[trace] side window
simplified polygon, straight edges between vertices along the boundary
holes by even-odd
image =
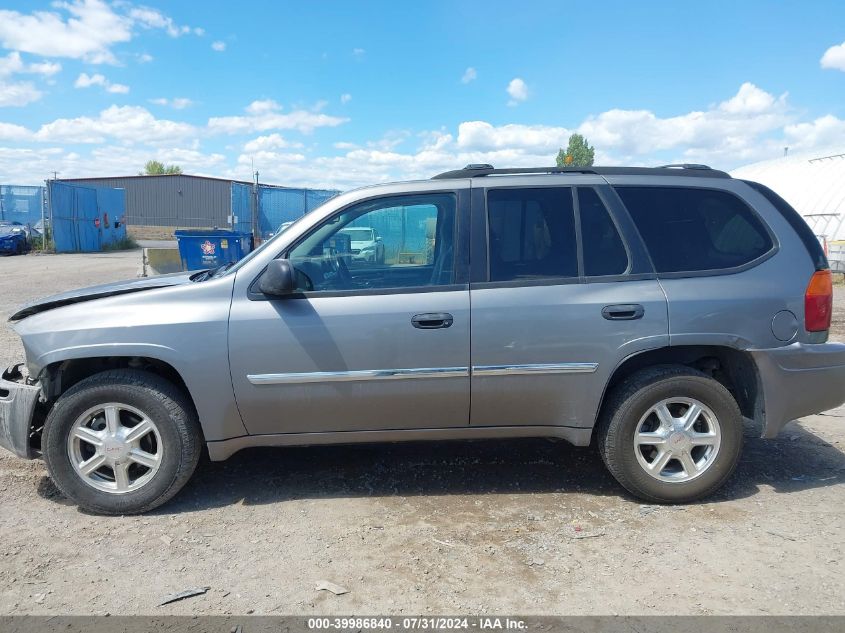
[[[579,208],[585,276],[617,275],[625,273],[628,268],[628,256],[622,239],[607,209],[593,188],[580,187],[578,191]]]
[[[296,272],[299,289],[305,291],[328,291],[402,288],[453,284],[454,274],[454,238],[456,203],[455,196],[449,192],[384,198],[355,205],[327,221],[308,236],[287,255]]]
[[[566,187],[552,188],[500,189],[490,189],[487,193],[489,260],[489,281],[507,281],[524,279],[578,277],[577,252],[572,191]]]
[[[774,246],[763,224],[744,202],[728,192],[708,189],[673,187],[633,187],[621,186],[616,188],[645,242],[657,272],[685,272],[728,269],[746,264],[767,253]]]

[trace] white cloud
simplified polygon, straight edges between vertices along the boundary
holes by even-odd
[[[109,93],[120,94],[125,94],[129,92],[129,87],[123,84],[115,83],[110,82],[104,75],[97,73],[90,75],[86,73],[81,73],[74,83],[74,87],[79,88],[86,88],[94,86],[100,86]]]
[[[181,26],[176,24],[172,18],[163,14],[157,10],[147,7],[135,7],[130,9],[128,15],[134,22],[145,28],[155,28],[164,30],[170,36],[175,38],[192,32],[192,28],[188,26]],[[199,30],[203,32],[196,34],[200,35],[205,32],[200,29]]]
[[[35,73],[46,76],[51,76],[56,74],[61,71],[62,67],[60,63],[43,61],[45,62],[28,64],[28,72]]]
[[[263,152],[294,147],[298,148],[303,147],[301,143],[293,143],[286,140],[277,132],[272,134],[258,137],[245,143],[243,147],[243,152],[250,153]]]
[[[528,97],[528,88],[526,83],[522,79],[517,77],[510,81],[507,87],[507,93],[511,98],[508,103],[509,106],[514,106],[521,102],[525,101]]]
[[[32,82],[6,82],[0,79],[0,107],[17,106],[23,106],[41,99],[42,92],[36,88]]]
[[[222,41],[217,40],[219,41],[215,41],[211,44],[211,48],[215,51],[220,52],[222,52],[226,50],[226,42]]]
[[[365,49],[361,48],[354,48],[352,51],[353,56],[358,59],[362,59],[366,53]]]
[[[154,144],[167,143],[174,143],[197,135],[197,129],[190,124],[155,118],[148,110],[139,106],[121,106],[113,105],[103,111],[96,117],[83,116],[70,119],[59,119],[41,126],[34,136],[36,140],[53,143],[102,143],[109,139],[115,139],[121,142]]]
[[[281,112],[281,106],[273,100],[256,100],[246,107],[247,116],[235,116],[213,117],[208,120],[208,129],[215,133],[232,134],[291,129],[308,134],[319,127],[334,127],[346,122],[346,118],[331,116],[323,113],[300,110],[295,110],[288,113]]]
[[[185,172],[201,175],[219,175],[226,170],[226,157],[219,153],[205,153],[189,147],[175,146],[161,146],[150,149],[110,145],[97,146],[85,154],[56,147],[18,148],[0,147],[0,173],[3,181],[24,184],[43,184],[43,180],[52,176],[53,170],[59,171],[60,176],[69,178],[96,175],[136,175],[142,168],[146,161],[153,157],[166,163],[180,165]]]
[[[126,2],[108,3],[102,0],[69,0],[53,2],[51,11],[37,10],[27,13],[11,10],[0,10],[0,45],[8,49],[50,57],[63,57],[82,60],[97,64],[104,63],[117,64],[117,58],[112,49],[116,44],[128,42],[133,38],[133,27],[163,30],[173,37],[192,32],[191,27],[176,25],[173,20],[155,9],[133,6]]]
[[[67,17],[57,12],[41,11],[25,14],[10,10],[0,10],[0,43],[6,48],[51,57],[66,57],[86,60],[93,63],[116,62],[110,47],[117,43],[130,41],[131,37],[131,20],[114,12],[111,6],[100,0],[76,0],[53,5],[69,13]]]
[[[841,44],[832,46],[826,50],[820,61],[821,68],[833,69],[845,71],[845,41]]]
[[[138,62],[144,64],[142,63],[147,63],[152,62],[154,58],[151,54],[143,53],[138,56]]]
[[[341,104],[345,104],[349,103],[352,99],[352,95],[348,93],[345,93],[340,96],[340,100]]]
[[[19,73],[39,74],[48,77],[58,73],[62,68],[61,64],[44,61],[37,63],[25,63],[18,51],[13,51],[4,57],[0,57],[0,77],[4,77]]]
[[[477,78],[477,70],[473,67],[468,67],[465,71],[460,81],[465,84],[469,83],[473,81]]]
[[[194,103],[191,99],[183,97],[178,97],[171,99],[162,97],[160,98],[150,99],[149,102],[161,106],[168,106],[178,110],[184,109],[194,104]]]
[[[32,135],[31,131],[21,125],[0,122],[0,141],[25,141],[30,139]]]

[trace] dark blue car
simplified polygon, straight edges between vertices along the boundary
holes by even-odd
[[[29,247],[26,227],[19,222],[5,221],[0,221],[0,254],[22,254],[26,252]]]

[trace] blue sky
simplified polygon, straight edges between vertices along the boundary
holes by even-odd
[[[726,169],[779,156],[787,145],[792,153],[845,153],[845,5],[842,1],[665,3],[478,2],[147,2],[88,0],[6,2],[0,7],[0,183],[38,183],[55,170],[64,177],[135,174],[149,157],[180,164],[186,172],[249,179],[253,163],[264,181],[278,184],[347,187],[384,180],[423,177],[470,162],[491,162],[499,166],[551,164],[558,147],[575,131],[585,134],[597,150],[597,163],[645,165],[681,161],[704,162]]]

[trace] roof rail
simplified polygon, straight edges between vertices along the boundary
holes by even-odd
[[[669,164],[660,166],[659,168],[664,169],[668,169],[673,168],[689,170],[712,170],[712,168],[707,165],[702,164],[686,163],[682,163],[680,164]]]
[[[726,172],[715,170],[705,165],[691,164],[667,165],[659,167],[544,167],[524,168],[511,168],[497,169],[488,164],[471,164],[462,169],[449,171],[436,175],[431,179],[446,179],[469,178],[500,175],[562,174],[569,173],[574,173],[600,175],[621,175],[692,176],[716,178],[732,178]]]

